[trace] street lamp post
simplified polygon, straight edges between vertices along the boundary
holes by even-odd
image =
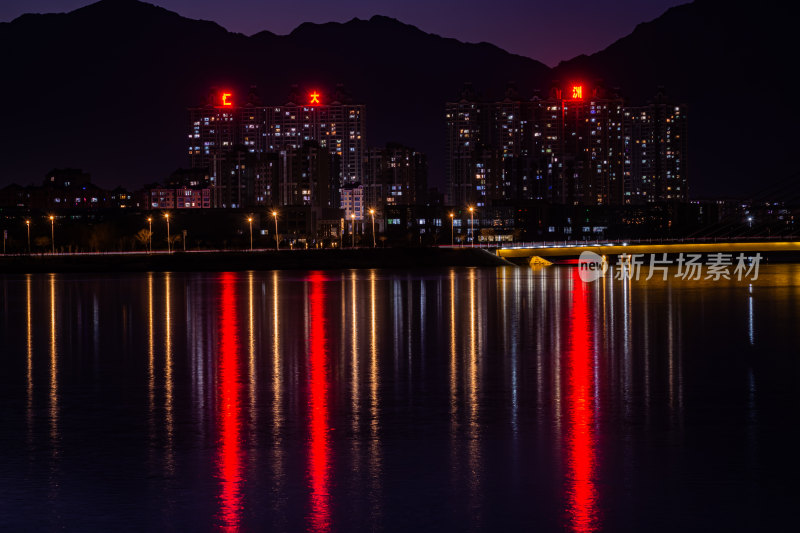
[[[152,217],[148,217],[147,219],[148,223],[148,253],[152,253]]]
[[[31,252],[30,233],[30,220],[26,220],[25,223],[26,223],[27,231],[27,235],[28,253],[30,256]]]
[[[375,219],[374,214],[375,216],[375,210],[370,208],[369,212],[372,218],[372,228],[373,244],[373,248],[376,247],[375,226]]]
[[[451,220],[451,247],[454,246],[454,213],[450,212],[452,213],[448,213]]]
[[[253,242],[252,223],[252,217],[248,217],[249,226],[250,234],[250,251],[254,250],[253,249]]]
[[[164,216],[166,220],[167,224],[167,235],[168,249],[168,253],[171,253],[170,229],[169,224],[169,213],[165,213]]]
[[[355,214],[351,212],[351,223],[352,247],[355,248]]]
[[[272,211],[271,213],[274,219],[275,225],[275,232],[276,246],[276,250],[279,250],[279,243],[278,224],[277,215],[278,215],[277,211]]]
[[[51,246],[52,254],[56,253],[55,252],[54,245],[54,216],[50,214],[49,218],[51,222]]]
[[[469,208],[471,220],[470,226],[472,227],[470,229],[471,233],[471,246],[474,247],[474,207],[470,206]]]

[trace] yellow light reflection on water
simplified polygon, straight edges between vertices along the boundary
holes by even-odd
[[[57,442],[59,438],[58,415],[59,417],[58,394],[58,371],[57,348],[56,299],[55,274],[51,274],[49,279],[50,291],[50,342],[49,346],[50,356],[50,383],[49,406],[50,436],[52,444],[53,455],[57,457],[58,453]]]
[[[170,474],[174,473],[174,452],[173,448],[174,426],[173,399],[173,366],[172,325],[171,290],[171,278],[170,273],[166,273],[164,281],[165,299],[165,313],[164,317],[165,331],[164,335],[165,357],[165,417],[166,441],[166,458],[165,463],[166,469]]]
[[[279,311],[280,293],[279,276],[277,271],[272,271],[272,374],[271,378],[272,392],[272,440],[273,444],[271,464],[272,468],[273,488],[275,494],[282,494],[284,490],[284,455],[282,433],[284,417],[282,405],[282,398],[283,394],[282,381],[281,338],[280,333],[281,324]],[[285,498],[275,497],[273,501],[273,510],[277,516],[283,516],[282,506]],[[275,525],[280,526],[280,522]]]
[[[249,411],[251,426],[250,436],[254,440],[252,448],[256,451],[258,448],[255,440],[257,437],[257,431],[255,431],[257,424],[257,385],[255,347],[255,328],[254,305],[254,274],[251,270],[248,274],[248,349]]]
[[[351,400],[352,426],[354,434],[358,435],[360,423],[360,397],[359,374],[358,326],[357,315],[358,317],[357,300],[357,276],[356,271],[352,271],[350,283],[351,289],[351,311],[350,315],[351,321]],[[354,445],[358,445],[358,439],[354,439]],[[358,468],[358,463],[354,462],[354,467]]]
[[[467,397],[468,407],[468,458],[470,474],[469,482],[471,505],[473,512],[472,521],[480,520],[479,510],[481,498],[481,462],[480,439],[479,404],[478,347],[478,313],[476,295],[476,269],[469,270],[469,353],[468,376],[469,388]]]
[[[370,272],[370,362],[369,371],[370,377],[369,381],[370,395],[370,441],[368,463],[369,475],[370,477],[373,529],[377,528],[377,522],[381,513],[381,485],[380,480],[382,473],[382,460],[380,452],[379,432],[380,428],[379,419],[379,408],[378,391],[379,385],[378,362],[377,327],[376,304],[376,272],[373,268]]]
[[[31,274],[26,274],[26,349],[26,384],[28,441],[32,443],[33,421],[33,336],[32,331],[33,327],[32,316],[31,285]]]
[[[148,364],[148,411],[149,415],[148,419],[151,426],[154,421],[155,398],[155,377],[154,360],[155,354],[154,323],[153,300],[153,275],[152,272],[148,274]],[[151,440],[155,438],[152,432],[154,428],[151,428]]]

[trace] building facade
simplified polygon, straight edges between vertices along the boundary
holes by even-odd
[[[531,99],[522,99],[512,83],[501,101],[480,99],[468,83],[462,91],[458,101],[446,104],[445,115],[447,126],[447,202],[454,205],[492,206],[507,202],[534,201],[568,205],[622,205],[646,195],[649,201],[686,201],[686,116],[684,107],[655,103],[642,108],[626,107],[621,97],[598,82],[592,86],[584,84],[554,85],[544,99],[536,93]]]
[[[362,183],[365,175],[366,137],[366,109],[363,104],[354,104],[340,85],[330,96],[314,89],[303,94],[295,87],[284,105],[262,106],[253,87],[244,102],[239,104],[233,92],[213,89],[204,106],[189,109],[189,155],[191,168],[208,169],[214,193],[215,207],[228,207],[232,205],[248,205],[248,201],[241,198],[239,190],[243,190],[249,198],[268,198],[270,194],[256,194],[267,189],[257,184],[241,183],[236,175],[231,179],[229,169],[227,175],[222,172],[231,151],[242,149],[253,154],[274,154],[300,150],[308,143],[312,143],[336,158],[333,189]],[[271,201],[251,199],[250,204]],[[250,179],[261,179],[254,174]]]
[[[382,209],[387,205],[405,205],[426,203],[427,198],[428,168],[426,156],[420,152],[408,147],[395,143],[388,143],[385,148],[373,148],[368,151],[366,178],[364,185],[364,201],[369,208]]]
[[[662,90],[653,102],[643,106],[625,108],[624,150],[624,181],[625,185],[624,202],[631,204],[653,203],[666,200],[684,202],[688,201],[688,187],[686,161],[688,147],[686,106],[670,104]]]

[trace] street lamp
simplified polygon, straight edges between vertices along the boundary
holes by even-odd
[[[351,218],[352,244],[353,249],[355,246],[355,214],[351,212]]]
[[[168,249],[168,253],[171,253],[170,228],[169,230],[169,213],[165,213],[164,216],[166,220],[167,224],[167,235]]]
[[[369,212],[372,218],[372,229],[373,243],[373,247],[376,247],[375,228],[375,217],[374,219],[375,210],[370,208]]]
[[[278,226],[278,222],[277,218],[278,214],[277,211],[272,210],[274,211],[270,212],[274,219],[275,223],[275,232],[276,246],[276,250],[279,250],[279,241]]]
[[[471,235],[471,246],[474,247],[474,207],[470,206],[469,208],[471,220],[471,229],[470,227]]]
[[[25,223],[26,223],[27,231],[28,255],[29,254],[30,256],[31,252],[30,235],[30,220],[26,220]]]
[[[248,217],[249,226],[250,234],[250,251],[254,250],[253,249],[253,242],[252,223],[252,217]]]
[[[152,253],[152,217],[148,217],[147,219],[149,228],[148,229],[148,253]]]
[[[54,246],[54,216],[50,214],[49,218],[51,222],[51,241],[52,251],[53,255],[55,253]]]
[[[450,211],[449,216],[451,220],[451,247],[454,246],[454,213]]]

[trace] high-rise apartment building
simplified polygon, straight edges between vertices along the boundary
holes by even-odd
[[[428,174],[427,159],[425,155],[411,148],[395,143],[388,143],[385,148],[373,148],[368,151],[367,162],[366,179],[363,187],[365,200],[367,207],[381,209],[387,205],[402,205],[421,204],[425,202],[427,194],[427,182]]]
[[[688,188],[686,167],[687,143],[687,115],[685,106],[670,104],[661,90],[653,102],[643,106],[625,108],[624,151],[624,203],[639,204],[663,201],[688,201]]]
[[[511,201],[542,200],[551,203],[573,205],[620,205],[639,195],[638,188],[649,187],[649,201],[686,200],[677,193],[685,190],[685,110],[654,104],[641,108],[626,108],[621,97],[598,83],[591,87],[585,84],[554,85],[546,98],[522,99],[512,84],[501,101],[488,101],[478,98],[470,85],[465,86],[458,101],[446,103],[447,141],[447,172],[448,202],[452,205],[486,206]],[[655,142],[644,139],[648,136],[661,139],[658,150]],[[646,177],[656,173],[655,167],[661,168],[658,179]],[[643,185],[643,179],[660,185]],[[642,153],[642,141],[649,147]],[[637,157],[628,157],[638,150]]]
[[[222,166],[231,151],[240,146],[253,154],[276,153],[300,149],[310,141],[337,159],[334,191],[343,186],[358,184],[364,180],[364,163],[366,152],[366,110],[364,105],[352,103],[342,87],[338,86],[330,97],[317,89],[303,94],[294,87],[287,103],[275,106],[263,106],[252,88],[243,105],[238,102],[232,91],[212,90],[205,106],[190,108],[189,145],[191,167],[208,169],[215,195],[215,207],[227,207],[235,202],[224,201],[239,194],[227,190],[232,187],[255,191],[255,186],[241,186],[222,174]]]

